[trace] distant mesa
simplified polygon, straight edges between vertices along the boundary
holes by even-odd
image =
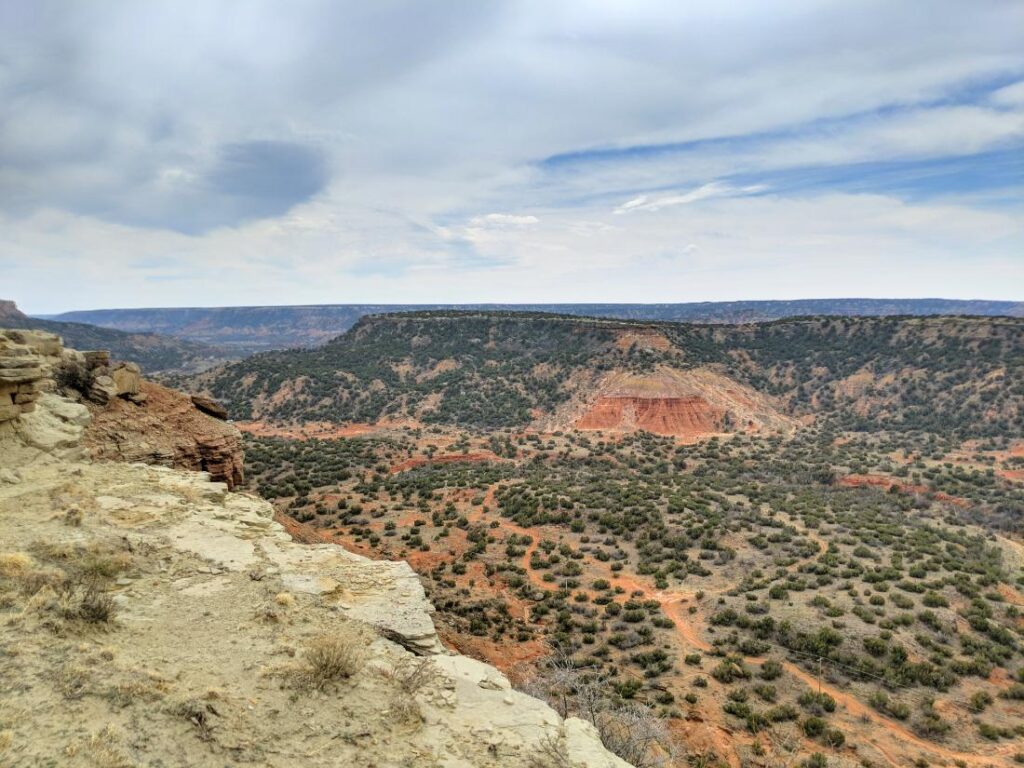
[[[321,305],[111,309],[75,311],[46,318],[66,322],[86,323],[133,333],[155,333],[229,349],[238,356],[275,349],[318,346],[347,331],[363,316],[385,313],[460,310],[502,312],[538,312],[631,320],[727,324],[774,321],[785,318],[811,316],[972,315],[984,316],[1024,316],[1024,302],[938,299],[887,299],[839,298],[831,299],[665,303],[653,304],[606,303],[574,304],[327,304]]]
[[[233,351],[180,338],[148,332],[124,331],[83,322],[31,317],[20,311],[14,301],[0,299],[0,328],[29,329],[59,335],[69,347],[80,349],[108,349],[113,360],[134,362],[149,374],[160,373],[192,373],[242,356]]]

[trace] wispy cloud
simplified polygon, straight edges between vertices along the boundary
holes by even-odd
[[[491,213],[483,216],[478,216],[473,218],[470,223],[472,226],[481,227],[522,227],[536,224],[540,221],[536,216],[530,215],[521,215],[501,213]]]
[[[755,194],[763,192],[768,188],[764,185],[753,185],[742,187],[734,187],[728,184],[719,182],[712,182],[685,193],[654,195],[641,195],[630,200],[615,208],[613,213],[620,214],[643,211],[656,211],[674,206],[685,205],[710,198],[721,197],[730,197]]]

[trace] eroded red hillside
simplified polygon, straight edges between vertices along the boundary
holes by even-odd
[[[684,370],[661,368],[650,374],[613,373],[605,377],[592,394],[583,396],[565,425],[578,429],[629,432],[640,430],[692,440],[716,434],[735,432],[770,432],[791,429],[796,423],[780,411],[773,399],[722,375],[706,369]]]

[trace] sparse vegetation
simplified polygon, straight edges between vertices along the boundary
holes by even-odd
[[[366,662],[366,635],[355,625],[346,624],[339,627],[335,632],[314,637],[307,644],[301,663],[292,670],[292,678],[300,685],[318,690],[325,690],[357,673]]]

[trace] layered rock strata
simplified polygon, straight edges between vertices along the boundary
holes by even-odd
[[[12,430],[15,419],[33,412],[43,393],[59,391],[85,405],[93,417],[83,444],[95,458],[149,463],[205,472],[234,489],[243,479],[243,455],[239,430],[224,420],[219,404],[205,397],[198,404],[194,398],[145,380],[135,363],[113,362],[107,350],[81,351],[64,348],[59,336],[39,331],[0,329],[0,429]],[[53,429],[29,429],[28,443],[38,442],[40,434],[59,435],[61,426],[53,423]]]

